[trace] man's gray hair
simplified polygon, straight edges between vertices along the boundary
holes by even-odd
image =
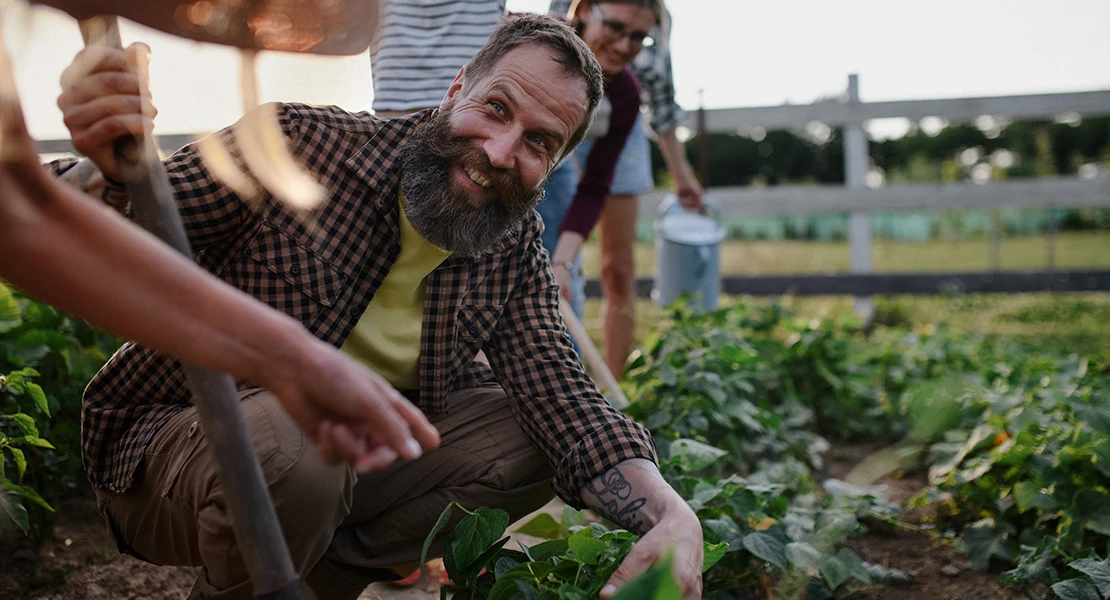
[[[507,16],[493,32],[485,45],[465,67],[465,88],[480,80],[489,73],[505,54],[517,47],[529,44],[535,44],[552,50],[555,60],[564,67],[569,74],[582,78],[586,85],[587,97],[587,109],[582,123],[572,134],[560,156],[566,156],[584,137],[592,122],[604,92],[602,71],[591,50],[568,25],[559,19],[544,15],[521,14]]]

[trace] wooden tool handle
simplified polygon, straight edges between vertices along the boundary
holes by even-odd
[[[185,363],[183,369],[193,395],[192,400],[214,457],[239,549],[243,556],[256,598],[271,600],[302,600],[299,582],[241,410],[235,381],[231,376]],[[192,253],[164,167],[158,155],[150,131],[141,136],[123,136],[114,143],[113,149],[118,159],[136,222],[179,252],[191,259]],[[98,44],[107,48],[122,49],[116,16],[87,18],[79,23],[87,46]],[[140,73],[140,85],[145,86],[145,73]]]

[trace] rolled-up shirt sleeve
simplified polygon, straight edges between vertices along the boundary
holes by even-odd
[[[587,483],[624,460],[639,458],[657,461],[653,439],[646,429],[609,405],[588,376],[573,349],[558,310],[558,288],[547,260],[541,255],[538,220],[516,258],[522,262],[521,282],[504,307],[497,329],[485,348],[492,369],[509,397],[514,415],[532,441],[544,454],[556,472],[553,488],[562,499],[576,508],[584,508],[580,492]]]

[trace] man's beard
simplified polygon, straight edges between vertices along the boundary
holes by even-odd
[[[514,171],[493,167],[485,153],[469,141],[452,135],[449,120],[453,102],[428,116],[418,129],[407,138],[400,150],[400,159],[402,167],[401,189],[407,198],[405,213],[413,227],[426,241],[455,254],[471,256],[483,253],[529,214],[543,193],[543,185],[531,190],[525,189]],[[467,167],[487,175],[493,196],[474,202],[466,191],[456,190],[451,178],[451,165]]]

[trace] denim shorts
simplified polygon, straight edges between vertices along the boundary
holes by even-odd
[[[636,195],[646,193],[654,190],[654,182],[652,170],[650,145],[644,130],[642,113],[640,113],[630,132],[618,161],[610,191],[611,195]],[[575,149],[574,154],[580,165],[584,164],[596,139],[586,139]]]
[[[550,256],[554,255],[561,227],[575,195],[579,178],[579,171],[574,156],[570,155],[557,166],[548,177],[545,189],[544,199],[537,205],[536,209],[544,223],[544,231],[541,238],[542,244]],[[585,279],[580,252],[574,259],[571,274],[571,305],[576,315],[581,319],[584,315],[585,293]]]

